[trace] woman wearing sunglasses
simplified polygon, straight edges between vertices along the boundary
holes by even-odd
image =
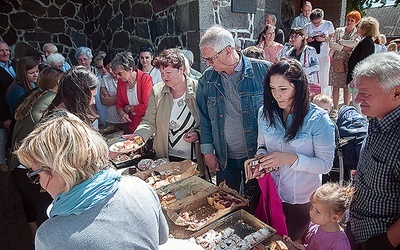
[[[306,41],[306,37],[303,28],[292,28],[290,32],[289,39],[289,43],[292,47],[287,50],[282,50],[278,57],[279,59],[283,57],[290,57],[295,59],[300,62],[307,76],[310,83],[317,83],[318,81],[317,75],[319,68],[318,56],[316,52],[315,48],[307,45]]]
[[[50,218],[41,225],[37,231],[35,239],[35,249],[158,249],[159,245],[165,243],[168,237],[168,227],[157,196],[151,188],[144,182],[135,177],[122,177],[117,171],[113,169],[109,160],[108,147],[103,138],[77,117],[63,110],[59,110],[46,117],[22,143],[16,153],[22,163],[33,168],[26,176],[39,184],[55,199],[48,210]],[[36,145],[47,145],[41,147]]]

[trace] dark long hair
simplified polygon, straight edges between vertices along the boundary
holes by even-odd
[[[18,107],[15,111],[15,115],[14,116],[16,120],[21,120],[25,118],[31,111],[32,107],[43,94],[52,89],[58,84],[61,77],[63,73],[61,70],[47,66],[47,67],[42,70],[39,74],[37,84],[38,89],[34,90]]]
[[[307,77],[300,63],[291,58],[284,58],[272,65],[267,74],[264,80],[264,101],[263,116],[269,119],[270,123],[270,126],[274,126],[277,122],[274,117],[274,113],[278,114],[278,115],[284,125],[283,114],[283,110],[280,108],[272,94],[270,86],[270,77],[276,75],[281,75],[290,82],[294,86],[295,92],[292,102],[292,106],[291,108],[293,116],[293,122],[287,131],[286,130],[285,140],[288,141],[292,140],[296,135],[302,125],[309,108],[309,87]]]
[[[28,92],[34,88],[31,86],[31,82],[28,80],[27,71],[30,70],[39,65],[39,63],[31,57],[30,56],[26,56],[20,58],[17,63],[16,72],[16,77],[14,81],[18,82],[19,81],[20,83],[24,88],[26,92]]]
[[[58,91],[50,106],[49,107],[48,112],[55,108],[62,103],[63,103],[68,111],[77,116],[86,123],[90,126],[97,117],[96,113],[94,109],[91,105],[92,91],[99,85],[99,81],[95,74],[90,71],[82,66],[76,66],[64,73],[60,80]]]

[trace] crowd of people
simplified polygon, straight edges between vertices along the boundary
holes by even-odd
[[[216,175],[216,185],[224,182],[231,188],[250,199],[249,211],[263,220],[277,216],[283,218],[278,231],[284,239],[300,249],[361,249],[400,249],[400,164],[400,58],[396,42],[385,45],[385,37],[380,34],[378,21],[355,10],[346,15],[346,26],[335,28],[331,22],[324,19],[324,10],[314,9],[309,1],[304,1],[299,16],[294,19],[288,38],[277,26],[277,16],[267,13],[264,26],[255,45],[241,50],[230,31],[218,25],[206,30],[199,42],[199,50],[207,68],[201,73],[192,68],[194,59],[192,51],[175,48],[166,49],[157,55],[151,45],[142,46],[136,59],[131,52],[98,52],[95,57],[89,47],[77,47],[75,57],[78,64],[71,67],[53,43],[44,43],[42,57],[40,51],[15,61],[10,59],[10,48],[5,42],[0,42],[0,107],[0,171],[10,173],[17,190],[23,198],[24,210],[37,249],[60,248],[59,241],[63,242],[62,249],[83,248],[89,243],[93,248],[133,248],[156,249],[168,239],[168,226],[155,193],[144,182],[132,177],[121,177],[110,164],[108,148],[99,132],[123,130],[125,140],[139,136],[145,142],[152,138],[156,157],[177,161],[188,159],[198,162],[202,177],[206,168]],[[344,105],[353,105],[369,119],[368,135],[365,139],[354,181],[347,186],[336,183],[321,184],[321,175],[331,172],[339,137],[335,123],[342,88]],[[245,183],[244,162],[256,157],[263,174]],[[274,210],[268,209],[266,196],[277,194],[280,203]],[[119,241],[105,236],[110,227],[118,229]],[[322,93],[314,97],[310,84],[320,84]],[[6,165],[6,147],[14,153]]]

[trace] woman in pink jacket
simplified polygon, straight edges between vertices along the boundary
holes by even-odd
[[[119,52],[112,61],[112,71],[116,74],[118,79],[117,88],[117,101],[116,105],[117,111],[122,120],[129,123],[129,131],[132,133],[136,129],[143,117],[147,109],[149,99],[153,85],[151,76],[141,71],[135,67],[135,62],[131,52]]]

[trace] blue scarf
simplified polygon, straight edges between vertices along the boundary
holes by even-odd
[[[105,170],[102,170],[94,175],[93,177],[75,186],[67,193],[62,193],[56,196],[52,204],[52,207],[49,214],[50,218],[57,216],[67,216],[73,214],[78,215],[87,210],[95,206],[110,195],[117,191],[119,182],[121,178],[121,175],[113,169],[109,169]]]

